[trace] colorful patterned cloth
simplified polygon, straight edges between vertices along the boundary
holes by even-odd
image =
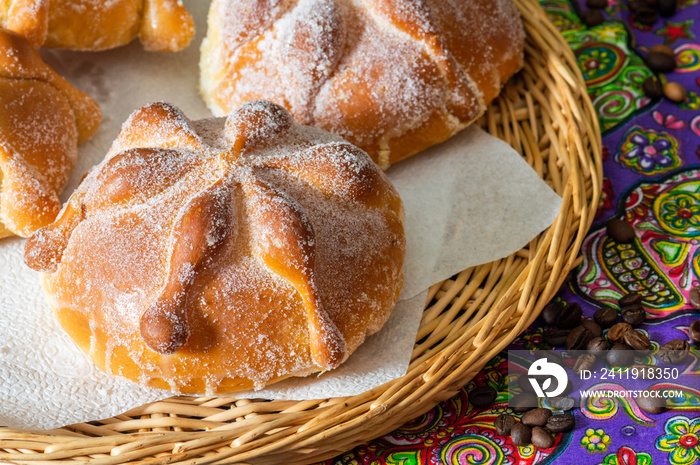
[[[596,219],[582,247],[583,264],[572,273],[573,279],[555,298],[560,302],[579,302],[588,318],[604,304],[616,306],[621,295],[634,291],[644,294],[648,320],[641,328],[657,348],[672,339],[686,338],[689,324],[700,317],[700,312],[686,303],[690,289],[700,283],[700,5],[700,0],[678,0],[678,12],[670,18],[659,18],[652,27],[638,23],[625,0],[610,0],[603,25],[591,28],[582,25],[577,14],[586,4],[575,0],[539,0],[552,22],[558,27],[574,51],[600,119],[604,149],[604,191]],[[634,399],[610,401],[584,401],[573,410],[576,424],[575,431],[557,435],[555,445],[549,450],[514,446],[509,438],[497,435],[493,425],[494,418],[508,410],[508,363],[504,355],[497,357],[458,395],[389,434],[324,463],[328,465],[351,464],[548,464],[643,465],[668,463],[685,465],[700,463],[700,392],[681,385],[687,394],[679,406],[660,415],[650,415],[639,409]],[[681,105],[665,99],[651,100],[642,93],[642,81],[654,73],[646,67],[643,59],[649,47],[665,43],[675,51],[678,68],[664,78],[684,84],[689,96]],[[634,225],[638,240],[626,245],[613,242],[606,234],[605,224],[611,218],[622,218]],[[489,384],[500,392],[493,409],[475,409],[468,403],[466,392],[476,385]],[[512,349],[549,348],[542,338],[543,324],[538,321],[510,345]],[[700,366],[690,366],[687,372],[700,376]]]

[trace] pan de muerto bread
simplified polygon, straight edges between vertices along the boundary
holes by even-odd
[[[12,32],[0,29],[0,237],[12,235],[29,236],[37,229],[52,222],[61,209],[61,203],[59,197],[77,160],[77,145],[92,136],[99,126],[101,115],[99,107],[93,99],[72,86],[45,64],[35,50],[26,39]]]
[[[190,121],[171,105],[159,103],[141,108],[129,118],[103,163],[91,172],[72,196],[55,223],[38,231],[26,244],[26,264],[42,272],[47,297],[65,331],[106,371],[151,386],[186,393],[222,393],[262,386],[289,377],[337,368],[368,336],[381,328],[393,308],[402,286],[405,245],[402,203],[391,183],[365,153],[341,139],[319,129],[297,125],[282,107],[258,100],[244,105],[225,118]]]
[[[518,11],[511,0],[213,0],[209,12],[207,36],[202,45],[200,88],[204,99],[214,114],[222,115],[246,101],[264,98],[286,107],[297,121],[338,134],[367,152],[383,168],[448,138],[483,114],[487,105],[497,96],[502,86],[523,64],[524,31]]]
[[[138,36],[145,49],[151,51],[177,51],[187,47],[194,34],[194,24],[191,16],[179,0],[0,0],[0,25],[23,35],[37,47],[41,46],[79,50],[105,50],[125,45]]]

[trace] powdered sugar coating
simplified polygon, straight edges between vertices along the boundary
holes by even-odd
[[[214,0],[211,5],[208,32],[202,46],[200,91],[211,110],[220,115],[248,100],[264,98],[285,106],[297,120],[338,134],[364,149],[383,167],[447,138],[479,117],[507,79],[522,66],[524,35],[518,12],[511,0]]]
[[[286,111],[268,102],[251,102],[224,118],[190,122],[177,108],[164,104],[153,104],[136,111],[127,121],[104,162],[93,170],[73,195],[56,223],[38,232],[26,247],[27,264],[46,272],[43,282],[62,326],[107,372],[178,392],[224,392],[262,386],[279,379],[334,368],[386,321],[401,288],[404,245],[401,201],[388,180],[365,153],[333,135],[294,123]]]
[[[96,130],[100,120],[100,111],[95,101],[73,87],[46,65],[28,42],[23,38],[11,32],[0,30],[0,237],[15,234],[26,237],[30,235],[37,229],[53,221],[61,207],[59,196],[77,159],[77,145],[91,136]]]
[[[180,0],[0,0],[0,26],[23,35],[37,47],[43,46],[79,50],[105,50],[125,45],[138,36],[147,51],[177,51],[187,46],[194,33],[193,20]]]

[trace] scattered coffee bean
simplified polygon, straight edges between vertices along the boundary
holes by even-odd
[[[657,78],[653,76],[650,76],[645,79],[642,84],[642,90],[646,96],[652,99],[659,99],[664,96],[663,91],[663,87]]]
[[[637,326],[642,324],[646,319],[646,312],[644,308],[640,305],[630,305],[622,308],[621,312],[623,321],[633,326]]]
[[[560,433],[567,432],[573,430],[575,423],[574,418],[567,414],[557,414],[550,417],[546,424],[546,428],[550,431],[554,433]]]
[[[584,350],[588,343],[593,337],[592,333],[585,326],[581,325],[575,328],[571,331],[567,337],[566,341],[565,346],[567,350]]]
[[[525,425],[521,423],[517,423],[512,426],[510,436],[512,441],[514,445],[519,446],[526,446],[531,444],[531,429]]]
[[[625,332],[633,330],[632,326],[630,324],[622,322],[614,325],[609,329],[606,335],[608,342],[612,344],[621,343],[623,340]]]
[[[693,343],[697,345],[700,344],[700,320],[695,320],[690,324],[689,329],[689,335]]]
[[[674,102],[679,103],[684,102],[687,97],[687,90],[680,83],[676,82],[667,82],[663,87],[664,96],[668,99]]]
[[[544,426],[549,418],[553,415],[550,409],[544,408],[535,408],[523,414],[521,418],[521,422],[527,426],[533,427],[534,426]]]
[[[677,0],[658,0],[658,5],[657,7],[660,15],[665,18],[673,16],[676,12],[677,6]]]
[[[649,8],[649,5],[646,0],[630,0],[628,4],[630,9],[633,13],[637,13],[638,11],[642,9]]]
[[[594,338],[596,337],[600,337],[601,336],[603,331],[600,325],[593,320],[591,319],[585,319],[581,321],[581,326],[583,326],[589,330]]]
[[[651,70],[658,72],[665,73],[673,71],[676,67],[676,62],[675,57],[670,56],[664,53],[652,52],[647,55],[645,62]]]
[[[632,351],[630,347],[625,344],[614,344],[610,349],[606,355],[606,359],[609,365],[616,367],[627,367],[634,362],[634,351]]]
[[[471,390],[468,394],[468,400],[474,407],[479,408],[483,408],[488,406],[492,404],[496,398],[497,394],[496,390],[490,386],[486,385],[478,386]]]
[[[531,435],[531,443],[535,446],[540,449],[548,449],[554,446],[555,441],[553,437],[550,433],[540,426],[535,426],[537,427],[532,428]]]
[[[581,20],[583,24],[587,27],[595,27],[600,25],[604,22],[605,18],[603,12],[597,9],[589,9],[581,12]]]
[[[608,0],[586,0],[586,4],[587,8],[594,9],[604,9],[608,7]]]
[[[548,398],[547,401],[548,404],[552,409],[557,410],[567,411],[573,409],[576,404],[576,399],[569,397],[564,397],[560,396],[558,397]]]
[[[616,309],[612,307],[605,306],[597,310],[594,314],[593,318],[595,322],[603,328],[608,328],[614,325],[617,321],[618,317],[618,313]]]
[[[529,378],[528,374],[525,373],[520,375],[517,378],[517,383],[519,386],[522,392],[524,392],[529,393],[534,395],[535,393],[531,383],[529,382]]]
[[[564,345],[566,341],[567,337],[571,330],[559,329],[555,329],[553,330],[547,330],[543,332],[543,338],[546,343],[550,345],[555,347]]]
[[[509,402],[509,405],[512,411],[516,413],[522,413],[537,407],[538,405],[538,397],[531,393],[523,392],[512,397]]]
[[[635,14],[635,21],[641,24],[650,26],[654,24],[657,20],[659,15],[657,11],[651,8],[640,8]]]
[[[543,308],[541,313],[541,317],[546,324],[551,326],[556,324],[557,319],[563,308],[562,306],[555,302],[551,302]]]
[[[690,347],[688,341],[681,339],[674,339],[661,346],[659,350],[658,357],[663,363],[673,365],[681,364],[688,356]]]
[[[604,356],[608,349],[608,344],[606,340],[602,337],[598,337],[593,339],[587,344],[586,349],[589,353],[597,357],[601,357]]]
[[[653,46],[647,51],[650,53],[662,53],[675,58],[675,53],[673,49],[666,45],[662,44],[658,44]]]
[[[639,408],[649,413],[654,414],[664,413],[666,406],[666,399],[662,395],[662,391],[653,389],[648,389],[640,393],[636,400]]]
[[[635,374],[637,378],[646,380],[649,379],[654,379],[655,374],[654,370],[656,367],[648,365],[634,364],[629,367],[630,373],[630,377],[634,378]]]
[[[584,371],[592,371],[595,365],[596,361],[596,356],[588,353],[584,353],[579,355],[573,367],[573,371],[579,376]]]
[[[628,293],[618,300],[620,308],[631,305],[641,305],[643,299],[642,295],[636,292]]]
[[[532,353],[536,360],[541,358],[545,358],[549,363],[555,363],[563,366],[564,362],[561,356],[554,350],[536,350]]]
[[[614,218],[608,221],[606,225],[606,231],[609,237],[619,243],[631,243],[636,237],[633,227],[627,222],[623,220]]]
[[[694,308],[699,309],[700,309],[700,286],[695,286],[690,290],[689,295],[688,301]]]
[[[634,350],[651,350],[652,346],[651,342],[647,336],[641,332],[636,330],[635,330],[625,332],[623,339],[625,344],[626,344]]]
[[[495,419],[494,424],[497,434],[501,436],[509,436],[511,432],[512,427],[516,422],[515,418],[511,415],[507,414],[501,414]]]
[[[567,304],[562,310],[557,319],[556,324],[560,329],[572,329],[579,325],[581,320],[582,314],[582,309],[580,305],[576,302],[572,302]]]

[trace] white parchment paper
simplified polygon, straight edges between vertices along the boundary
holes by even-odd
[[[472,127],[443,144],[390,168],[389,175],[402,196],[406,211],[407,257],[406,280],[400,301],[386,326],[362,345],[341,368],[318,376],[284,381],[264,390],[236,395],[255,397],[302,400],[359,394],[405,374],[429,287],[465,268],[511,254],[552,223],[559,209],[560,199],[509,146]],[[58,326],[42,295],[38,274],[23,265],[24,239],[12,238],[0,241],[0,425],[26,429],[48,429],[73,423],[111,417],[143,404],[169,397],[170,393],[143,388],[125,380],[114,378],[99,371]],[[104,112],[103,122],[95,136],[80,147],[80,158],[62,198],[66,199],[89,168],[100,162],[129,114],[143,104],[160,100],[178,105],[191,120],[211,116],[197,92],[199,45],[204,34],[208,2],[191,0],[184,2],[196,18],[197,36],[188,50],[174,54],[144,52],[138,42],[116,50],[97,53],[42,51],[45,60],[74,85],[95,97]]]

